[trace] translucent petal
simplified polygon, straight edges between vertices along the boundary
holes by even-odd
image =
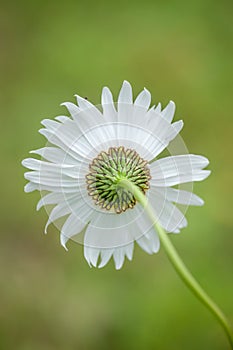
[[[145,108],[145,110],[148,110],[149,107],[151,102],[151,96],[150,92],[146,89],[144,89],[137,97],[134,103],[137,107],[138,106]]]
[[[172,120],[174,116],[175,112],[175,103],[172,101],[170,101],[166,107],[165,107],[161,113],[162,116],[170,123]]]
[[[80,218],[74,213],[72,213],[67,219],[64,224],[61,230],[60,241],[62,246],[67,250],[66,244],[70,238],[71,239],[74,236],[78,234],[83,230],[87,223],[80,220]]]
[[[166,200],[177,203],[185,205],[193,205],[200,206],[204,204],[204,201],[199,197],[191,192],[172,188],[168,187],[153,187],[153,190],[166,198]]]

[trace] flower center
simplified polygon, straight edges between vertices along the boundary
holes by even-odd
[[[136,200],[134,196],[130,191],[118,185],[122,179],[127,179],[136,185],[145,193],[149,187],[150,173],[148,166],[148,162],[140,157],[136,151],[131,149],[126,149],[122,146],[118,147],[112,147],[105,151],[100,152],[96,158],[95,157],[89,167],[90,172],[86,176],[87,187],[89,195],[91,196],[97,205],[104,209],[113,211],[117,213],[125,212],[129,208],[133,208],[136,203]]]

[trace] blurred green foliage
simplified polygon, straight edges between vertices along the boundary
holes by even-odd
[[[95,103],[99,103],[101,88],[108,84],[116,96],[124,79],[131,81],[136,95],[145,85],[152,93],[154,103],[160,101],[164,104],[173,99],[177,105],[176,119],[183,118],[186,125],[182,133],[190,152],[205,155],[210,159],[212,174],[208,180],[195,186],[196,192],[205,199],[206,205],[201,208],[193,208],[188,211],[189,226],[179,235],[171,238],[183,258],[205,288],[223,308],[233,322],[233,279],[232,191],[233,165],[232,159],[233,29],[233,1],[130,1],[65,1],[0,1],[1,125],[1,233],[0,256],[0,348],[5,350],[144,349],[213,349],[227,349],[228,344],[222,331],[211,315],[190,293],[176,275],[162,250],[157,255],[149,256],[136,247],[133,262],[126,262],[120,273],[115,271],[112,263],[102,270],[90,269],[83,258],[82,246],[70,242],[68,254],[60,247],[57,229],[51,227],[48,236],[42,235],[46,217],[46,212],[34,212],[39,193],[23,194],[23,169],[19,162],[27,156],[29,150],[42,147],[45,141],[37,132],[42,118],[55,116],[66,111],[58,104],[73,99],[74,92],[87,97]]]

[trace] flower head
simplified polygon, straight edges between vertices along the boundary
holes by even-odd
[[[45,230],[47,232],[48,225],[63,216],[64,220],[60,236],[61,243],[65,248],[69,239],[81,240],[81,232],[84,232],[84,255],[90,265],[104,267],[113,255],[116,269],[122,268],[125,257],[132,260],[135,240],[140,247],[150,254],[159,251],[159,239],[144,211],[131,192],[118,185],[122,179],[128,179],[146,195],[154,209],[160,225],[168,232],[178,233],[187,223],[185,216],[175,204],[192,205],[203,205],[202,199],[192,193],[172,186],[203,180],[210,174],[210,170],[203,170],[208,164],[206,157],[190,154],[168,156],[157,160],[159,155],[179,133],[183,126],[182,121],[172,123],[176,105],[171,101],[162,111],[160,104],[150,108],[151,98],[149,91],[145,89],[133,100],[131,84],[124,81],[115,107],[111,92],[106,86],[102,89],[102,111],[85,99],[77,96],[77,105],[69,102],[63,104],[68,110],[71,117],[59,116],[52,120],[46,119],[41,122],[44,128],[39,131],[50,142],[43,148],[30,152],[42,156],[43,160],[32,158],[25,159],[22,164],[31,171],[25,173],[25,178],[30,181],[25,187],[26,192],[37,190],[44,192],[37,206],[38,210],[43,206],[53,205]]]
[[[129,208],[133,208],[136,203],[136,199],[132,193],[119,186],[120,180],[127,179],[139,187],[144,192],[149,188],[150,172],[147,164],[148,162],[142,159],[135,150],[130,149],[126,149],[122,146],[113,148],[112,146],[107,152],[103,151],[97,156],[89,166],[90,171],[86,176],[88,193],[95,201],[95,203],[108,210],[111,210],[119,214],[126,211]]]

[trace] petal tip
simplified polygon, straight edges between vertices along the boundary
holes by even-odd
[[[202,199],[200,199],[199,206],[203,206],[205,203],[206,202]]]
[[[68,249],[65,242],[64,242],[61,234],[60,242],[61,246],[66,250],[64,251],[68,251]]]
[[[127,84],[125,85],[130,85],[130,86],[132,85],[128,82],[130,81],[124,80],[122,85]]]
[[[42,205],[43,204],[39,203],[36,205],[36,211],[39,211],[41,209]]]

